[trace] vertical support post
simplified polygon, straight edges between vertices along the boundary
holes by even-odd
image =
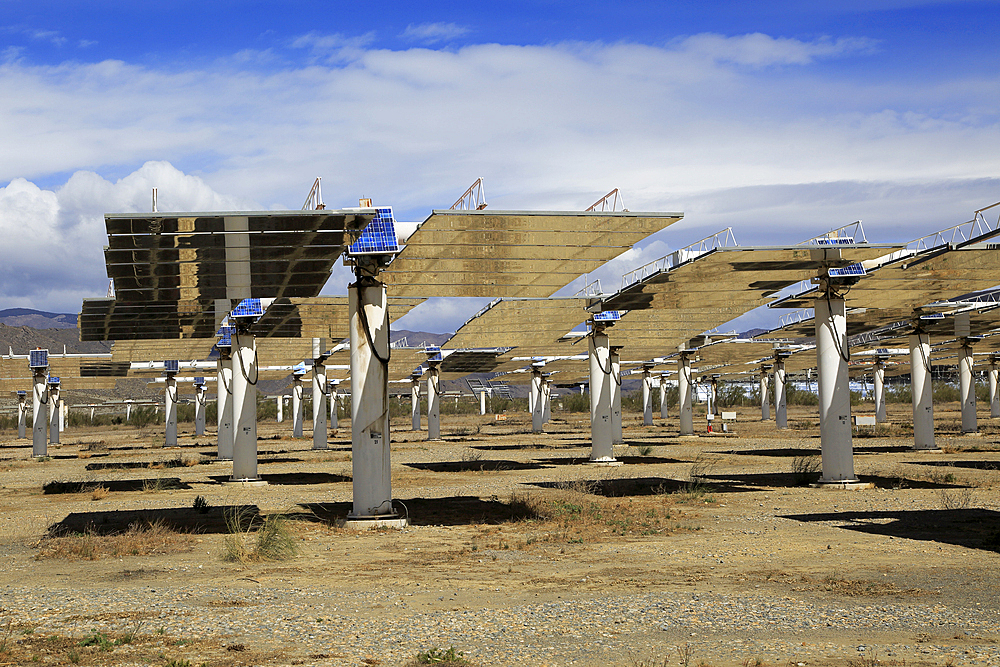
[[[304,408],[303,401],[303,394],[304,390],[301,376],[295,375],[293,381],[292,393],[293,431],[293,438],[299,438],[303,437]]]
[[[968,339],[964,339],[959,358],[959,371],[962,429],[962,433],[977,433],[977,423],[975,385],[973,375],[973,354],[971,344]]]
[[[887,419],[886,402],[884,381],[885,369],[885,364],[883,359],[877,359],[874,368],[874,387],[875,415],[877,423],[885,423]]]
[[[998,388],[1000,376],[1000,367],[998,367],[998,361],[995,357],[990,360],[988,376],[989,376],[990,416],[992,418],[1000,418],[1000,393],[998,393]]]
[[[659,379],[660,401],[660,411],[661,419],[666,420],[668,417],[668,409],[667,394],[668,390],[667,375],[666,373],[662,373]]]
[[[609,339],[602,325],[595,323],[588,339],[590,376],[591,429],[592,444],[591,463],[614,463],[612,436],[612,397],[614,381]]]
[[[718,377],[711,377],[710,386],[712,410],[712,414],[717,417],[720,415],[720,408],[718,404]]]
[[[90,414],[90,424],[93,425],[95,413],[95,407],[91,405]]]
[[[543,419],[543,423],[548,423],[551,418],[551,381],[547,378],[543,378],[542,393],[544,401]]]
[[[440,440],[440,378],[438,364],[433,362],[428,362],[427,383],[428,407],[428,440]]]
[[[125,403],[126,408],[126,412],[125,421],[127,422],[131,419],[132,403],[132,399],[127,399]]]
[[[275,398],[276,404],[276,423],[283,423],[283,413],[284,395],[279,395]]]
[[[338,430],[339,426],[338,401],[338,394],[337,385],[334,381],[329,383],[330,393],[329,407],[330,411],[329,428],[333,431]]]
[[[620,346],[610,346],[611,377],[610,381],[611,398],[612,444],[622,444],[624,441],[623,436],[622,413],[621,377],[620,358],[619,352]]]
[[[60,444],[59,413],[60,389],[59,385],[50,385],[48,402],[49,410],[49,444]]]
[[[230,348],[220,347],[220,357],[217,363],[217,459],[221,461],[229,461],[233,459],[234,445],[233,412],[233,363]]]
[[[849,351],[846,327],[846,305],[844,300],[829,292],[827,297],[816,299],[814,303],[817,351],[818,385],[822,458],[822,475],[819,483],[857,482],[853,458],[850,395],[848,379],[848,359]]]
[[[164,446],[169,447],[177,447],[177,385],[176,378],[171,375],[167,375],[165,383],[165,437]]]
[[[479,396],[480,400],[480,415],[483,416],[486,414],[486,391],[484,390],[480,392]]]
[[[233,370],[232,387],[234,436],[233,449],[233,470],[232,481],[259,481],[257,466],[257,391],[258,367],[254,337],[249,328],[249,323],[237,321],[232,341]]]
[[[911,386],[914,434],[914,450],[936,450],[933,417],[933,402],[931,376],[930,345],[928,334],[919,331],[909,336],[911,376]]]
[[[787,396],[785,382],[785,370],[784,359],[780,358],[776,358],[773,366],[774,380],[774,391],[775,413],[776,428],[781,429],[787,429],[787,407],[786,402]]]
[[[649,426],[653,425],[653,421],[651,375],[650,369],[644,366],[642,377],[642,386],[643,422],[645,426]]]
[[[770,421],[770,410],[768,373],[766,368],[762,368],[760,372],[759,381],[759,391],[761,402],[761,421]]]
[[[203,436],[205,432],[207,397],[207,388],[205,384],[195,385],[195,436]]]
[[[24,439],[26,434],[26,412],[27,408],[26,401],[27,396],[25,392],[19,390],[18,395],[18,439]]]
[[[544,398],[542,394],[542,387],[543,381],[541,369],[534,367],[531,370],[531,377],[530,392],[532,399],[532,409],[531,413],[532,421],[532,433],[539,433],[543,431],[544,413]]]
[[[420,385],[419,376],[411,376],[411,402],[412,424],[412,431],[417,431],[421,430],[420,395]]]
[[[33,446],[32,457],[47,456],[48,439],[47,435],[48,417],[47,413],[49,400],[47,386],[47,368],[34,368],[33,373]]]
[[[693,424],[692,391],[691,360],[688,353],[681,352],[678,364],[679,413],[680,421],[680,436],[694,436]]]
[[[389,334],[388,310],[385,285],[370,277],[359,277],[349,288],[349,301],[351,361],[353,508],[348,518],[358,520],[396,517],[392,504],[388,391]]]
[[[328,448],[327,411],[327,399],[326,392],[327,382],[325,365],[314,359],[312,379],[313,389],[312,415],[313,433],[313,450],[324,450]]]
[[[58,429],[61,434],[65,429],[65,423],[68,416],[68,406],[66,405],[64,400],[60,398],[59,403],[59,412]]]

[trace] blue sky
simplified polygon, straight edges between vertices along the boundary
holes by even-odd
[[[970,219],[973,210],[1000,199],[1000,58],[992,28],[1000,24],[998,2],[524,2],[490,3],[59,2],[0,0],[0,230],[7,240],[0,252],[0,306],[76,313],[82,298],[105,293],[103,212],[148,210],[150,187],[159,187],[161,209],[299,208],[315,175],[323,176],[327,206],[352,206],[361,196],[394,206],[400,219],[420,220],[432,209],[448,207],[475,178],[484,176],[490,208],[582,209],[616,186],[631,210],[684,210],[685,221],[647,241],[598,275],[609,285],[631,268],[731,225],[740,244],[790,243],[862,218],[871,241],[902,241]],[[436,302],[414,311],[401,328],[452,331],[482,303]],[[348,276],[339,268],[325,291],[342,294]]]

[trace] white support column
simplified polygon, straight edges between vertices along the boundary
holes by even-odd
[[[762,368],[760,372],[759,381],[759,392],[761,400],[761,421],[769,421],[771,417],[770,414],[770,408],[769,381],[767,369]]]
[[[428,416],[428,440],[440,440],[440,377],[437,363],[429,362],[427,374]]]
[[[177,447],[177,387],[176,378],[172,375],[168,375],[165,380],[165,437],[164,446],[169,447]]]
[[[90,424],[93,425],[95,414],[95,407],[91,405],[90,414]]]
[[[61,434],[65,429],[65,423],[68,417],[68,407],[63,399],[59,399],[59,412],[58,429]]]
[[[47,445],[48,409],[49,399],[47,385],[48,368],[34,368],[33,373],[33,446],[32,457],[47,456]]]
[[[852,441],[852,429],[848,367],[849,349],[847,340],[845,300],[832,295],[814,300],[817,351],[818,385],[822,458],[822,475],[819,482],[823,484],[858,482],[854,469]]]
[[[616,462],[613,455],[612,395],[614,382],[608,336],[601,325],[594,325],[592,333],[588,338],[589,352],[592,450],[590,458],[591,463],[611,464]]]
[[[720,416],[720,409],[718,403],[718,378],[713,376],[710,381],[711,407],[713,416]]]
[[[276,404],[276,423],[283,423],[283,415],[284,395],[279,395],[275,398]]]
[[[132,400],[128,398],[125,402],[126,410],[125,421],[127,422],[130,420],[132,408]]]
[[[412,431],[421,431],[420,393],[420,385],[419,376],[411,376],[411,402],[412,424]]]
[[[301,376],[295,375],[293,379],[292,398],[293,438],[302,438],[304,430],[303,421],[304,423],[304,405],[303,396],[304,388]]]
[[[330,410],[329,425],[330,430],[337,431],[339,427],[338,400],[339,394],[338,396],[337,384],[334,382],[330,382],[329,387],[329,408]]]
[[[688,353],[681,353],[678,364],[679,413],[680,421],[680,436],[694,436],[693,423],[692,392],[691,362]]]
[[[207,388],[205,384],[195,385],[195,436],[203,436],[205,432],[206,413],[207,401]]]
[[[349,288],[351,364],[353,501],[353,508],[347,520],[359,523],[376,520],[397,519],[392,503],[388,390],[389,328],[387,300],[385,285],[372,278],[360,277]]]
[[[27,395],[23,390],[18,392],[18,439],[24,439],[26,434],[26,414],[27,408],[26,401]]]
[[[324,450],[328,448],[327,411],[327,398],[326,393],[327,382],[325,365],[314,360],[312,385],[313,395],[312,409],[313,441],[312,450]]]
[[[977,423],[975,385],[973,375],[973,352],[970,342],[966,338],[960,351],[959,358],[959,371],[962,429],[962,433],[974,433],[978,432]]]
[[[543,382],[542,373],[539,368],[532,368],[531,373],[531,378],[530,391],[532,407],[531,415],[532,419],[532,433],[539,433],[543,431],[544,413],[544,398],[542,394],[542,386]]]
[[[874,368],[874,387],[875,415],[877,423],[885,423],[887,419],[885,389],[884,385],[885,365],[884,360],[877,358]]]
[[[486,391],[484,390],[480,392],[480,415],[482,416],[486,414]]]
[[[988,375],[989,379],[990,415],[991,419],[1000,417],[1000,393],[998,393],[998,388],[1000,376],[1000,367],[996,358],[991,358]]]
[[[933,417],[933,402],[931,376],[930,347],[929,334],[918,332],[909,336],[914,438],[914,450],[936,450]]]
[[[220,350],[220,357],[217,363],[217,459],[221,461],[229,461],[233,459],[234,441],[233,416],[233,368],[230,348],[223,346]]]
[[[651,381],[651,373],[649,368],[644,368],[642,376],[642,386],[643,422],[645,426],[653,426],[652,392]]]
[[[257,391],[258,367],[254,335],[250,333],[248,324],[238,321],[232,339],[233,372],[232,385],[234,437],[233,450],[233,473],[231,481],[237,482],[260,482],[257,467]]]
[[[666,420],[668,417],[668,407],[667,396],[668,390],[667,377],[667,373],[662,373],[659,379],[660,401],[660,411],[661,419]]]
[[[776,358],[773,366],[774,380],[774,391],[775,413],[776,428],[781,429],[787,429],[787,412],[786,397],[785,374],[784,359]]]
[[[547,378],[543,378],[542,388],[543,406],[543,423],[548,423],[551,419],[551,381]]]
[[[610,380],[612,385],[610,386],[612,397],[611,409],[612,431],[612,444],[622,444],[624,441],[623,436],[622,411],[621,376],[619,346],[610,346],[610,359],[612,372]]]
[[[60,389],[59,385],[50,385],[48,402],[49,410],[49,444],[60,444],[59,413]]]

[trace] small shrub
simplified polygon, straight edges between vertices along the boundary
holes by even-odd
[[[193,503],[193,508],[200,513],[206,513],[210,510],[210,506],[205,497],[201,495],[197,495]]]
[[[249,563],[254,562],[288,560],[298,555],[299,547],[288,519],[282,514],[268,515],[255,529],[253,520],[248,520],[247,508],[240,508],[227,511],[226,520],[228,533],[224,543],[224,559],[231,562]],[[241,527],[247,525],[246,531]]]
[[[91,500],[94,501],[100,500],[105,498],[109,495],[109,491],[106,487],[102,485],[98,485],[91,490]]]
[[[949,510],[961,510],[968,509],[972,504],[974,493],[972,488],[967,487],[959,489],[941,489],[939,493],[942,509]]]
[[[797,456],[793,459],[792,466],[792,470],[794,483],[798,486],[805,486],[813,481],[817,473],[821,470],[822,464],[821,457],[814,455],[808,455],[804,456]]]
[[[469,661],[464,658],[464,653],[455,649],[453,646],[448,649],[444,650],[433,648],[425,652],[419,652],[415,659],[415,665],[432,665],[456,666],[470,665]]]

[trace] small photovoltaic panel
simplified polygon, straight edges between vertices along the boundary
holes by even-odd
[[[253,318],[258,319],[263,316],[264,310],[260,298],[249,298],[242,300],[238,306],[232,312],[230,317],[235,318]]]
[[[597,322],[618,321],[622,318],[623,311],[613,310],[596,313],[594,314],[593,319]]]
[[[301,376],[307,374],[307,369],[304,363],[300,363],[293,367],[292,371],[293,375],[297,376]]]
[[[60,382],[60,377],[52,376],[51,375],[48,379],[48,384],[53,385],[59,385],[61,381]]]
[[[223,326],[218,330],[217,335],[219,336],[219,340],[216,345],[219,347],[232,347],[231,337],[233,332],[233,327],[229,326]]]
[[[855,241],[853,237],[831,237],[829,238],[824,238],[816,239],[817,245],[854,245]]]
[[[828,275],[831,277],[841,277],[864,276],[868,274],[862,264],[857,263],[841,268],[832,268],[828,269]]]
[[[428,354],[428,361],[442,361],[443,357],[441,353],[441,348],[438,346],[427,346],[424,351]]]
[[[399,252],[399,245],[395,230],[393,215],[391,207],[377,209],[377,215],[364,229],[355,243],[351,244],[348,248],[349,253],[353,255],[366,254],[390,254]]]
[[[43,350],[31,350],[29,353],[29,368],[44,368],[48,366],[48,349]]]
[[[205,385],[205,378],[203,377],[195,377],[193,383],[196,386],[201,386]]]
[[[164,368],[166,372],[171,373],[179,373],[179,360],[164,360]]]
[[[27,391],[23,390],[18,390],[15,394],[19,397],[24,397],[27,395]]]
[[[918,318],[921,320],[943,320],[946,316],[942,313],[931,313],[929,314],[922,315]]]

